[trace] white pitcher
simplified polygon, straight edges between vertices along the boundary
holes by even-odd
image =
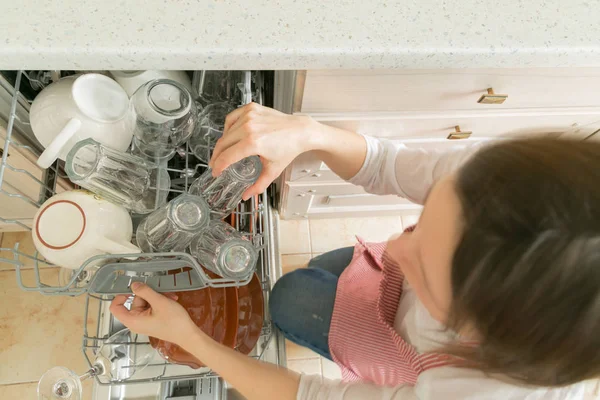
[[[34,245],[38,251],[47,261],[66,268],[77,269],[90,257],[101,254],[132,254],[142,252],[139,248],[131,243],[133,229],[131,217],[126,209],[122,207],[109,202],[90,192],[83,190],[72,190],[55,195],[45,202],[34,217],[32,233]]]
[[[125,151],[130,145],[132,138],[132,129],[126,117],[128,112],[128,95],[119,84],[107,76],[92,73],[75,76],[65,77],[47,87],[35,98],[30,110],[30,120],[32,129],[37,139],[46,148],[36,163],[43,168],[47,168],[55,162],[57,158],[65,160],[69,151],[75,143],[90,137],[104,145],[119,151]]]

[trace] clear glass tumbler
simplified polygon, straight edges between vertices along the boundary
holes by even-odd
[[[192,99],[191,93],[180,83],[166,79],[158,79],[149,82],[139,88],[130,99],[130,119],[134,135],[134,145],[140,153],[153,160],[167,159],[173,156],[177,147],[186,142],[196,128],[198,121],[198,112],[196,104]]]
[[[165,204],[170,187],[170,179],[166,170],[160,170],[150,164],[140,157],[110,149],[92,139],[87,139],[77,143],[70,151],[67,156],[65,169],[69,178],[72,182],[132,211],[142,214],[146,214]]]
[[[244,104],[249,101],[245,99],[249,93],[250,79],[250,71],[233,71],[211,70],[204,70],[202,71],[195,71],[192,80],[192,91],[199,102],[205,106],[212,103],[226,101],[232,104]]]
[[[189,188],[189,193],[193,195],[203,196],[206,200],[215,218],[222,218],[228,215],[234,210],[241,200],[243,194],[250,186],[256,182],[262,170],[262,164],[258,156],[252,156],[241,160],[227,168],[220,176],[216,178],[212,176],[212,169],[207,169],[204,174],[195,180]]]
[[[225,119],[228,114],[235,109],[230,103],[224,102],[207,105],[199,116],[199,127],[192,136],[189,141],[189,145],[192,152],[199,160],[207,164],[210,160],[211,155],[217,141],[223,134]]]
[[[188,246],[193,238],[206,228],[210,219],[210,210],[208,205],[202,197],[188,194],[182,194],[149,215],[141,222],[136,231],[136,241],[141,250],[146,253],[157,252],[184,251]]]
[[[190,245],[190,251],[193,256],[197,258],[198,262],[208,269],[225,278],[237,280],[242,280],[249,277],[255,272],[258,256],[258,252],[251,242],[244,237],[230,225],[220,220],[212,220],[207,229],[193,239]]]

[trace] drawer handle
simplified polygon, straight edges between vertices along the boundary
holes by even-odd
[[[506,94],[495,94],[493,88],[488,88],[487,90],[487,94],[483,94],[479,99],[477,102],[481,104],[503,104],[508,97],[508,95]]]
[[[460,126],[456,125],[458,126],[455,126],[455,132],[451,132],[447,137],[447,139],[452,140],[456,140],[465,139],[469,138],[472,134],[472,132],[470,131],[462,131],[460,130]]]
[[[372,194],[364,193],[361,194],[357,194],[337,195],[329,195],[324,201],[325,204],[329,204],[332,200],[344,199],[359,198],[368,197],[372,197],[374,196]]]

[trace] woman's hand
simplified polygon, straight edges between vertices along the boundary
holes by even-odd
[[[196,327],[185,309],[175,301],[175,296],[168,294],[164,295],[156,292],[146,285],[136,281],[131,286],[135,297],[130,311],[123,305],[129,296],[125,295],[116,296],[109,309],[115,317],[133,331],[137,333],[155,337],[179,345],[201,361],[241,392],[244,397],[250,400],[291,400],[296,398],[300,378],[297,374],[267,363],[259,362],[217,342]]]
[[[247,156],[260,155],[263,166],[262,172],[255,184],[243,194],[243,199],[247,199],[264,191],[298,155],[308,151],[314,150],[319,158],[329,166],[333,172],[344,179],[350,179],[359,171],[366,157],[366,142],[361,135],[319,123],[307,116],[292,116],[254,103],[250,103],[231,112],[226,119],[223,136],[217,141],[209,166],[213,169],[213,176],[219,176],[225,168]]]
[[[134,282],[131,287],[135,296],[130,311],[124,305],[129,296],[125,295],[116,296],[112,302],[110,308],[111,313],[127,327],[136,333],[154,337],[180,345],[188,338],[198,330],[186,310],[176,301],[176,296],[171,294],[159,294],[146,285],[139,282]]]
[[[247,199],[264,191],[298,155],[311,149],[313,135],[317,133],[323,126],[307,116],[292,116],[254,103],[250,103],[231,112],[226,118],[223,135],[217,142],[209,165],[213,170],[213,175],[218,176],[230,165],[246,157],[254,155],[260,156],[263,164],[263,170],[256,183],[244,193],[243,198]]]

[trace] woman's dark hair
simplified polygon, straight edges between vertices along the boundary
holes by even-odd
[[[448,326],[457,331],[470,326],[479,334],[479,346],[452,346],[447,352],[463,358],[467,364],[491,372],[499,372],[527,383],[545,386],[561,386],[600,376],[600,143],[567,140],[529,139],[502,142],[485,148],[475,154],[458,172],[456,185],[464,216],[464,231],[452,261],[452,281],[453,299]]]

